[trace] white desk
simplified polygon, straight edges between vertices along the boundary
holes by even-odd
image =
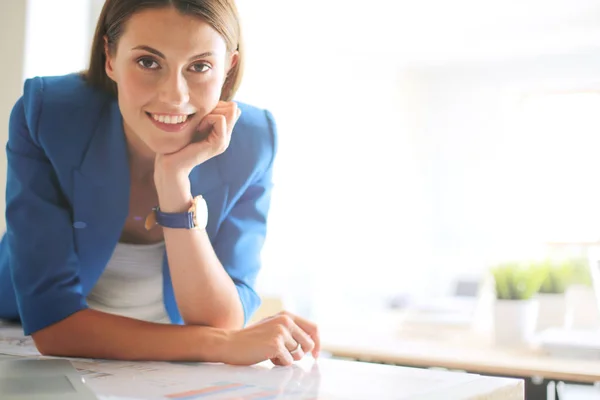
[[[495,346],[489,335],[478,333],[470,329],[450,326],[406,323],[398,313],[386,312],[381,315],[377,323],[367,324],[351,324],[342,328],[322,325],[322,349],[337,358],[424,368],[442,368],[486,375],[515,377],[523,379],[525,383],[525,393],[528,400],[544,400],[556,398],[559,382],[583,384],[593,384],[600,381],[600,360],[553,357],[538,349],[530,348],[504,348]],[[589,391],[596,391],[590,386]]]
[[[315,400],[376,400],[397,399],[430,400],[474,400],[478,399],[495,400],[524,400],[524,385],[523,380],[485,377],[475,374],[458,373],[329,359],[321,359],[316,362],[309,357],[290,367],[275,367],[269,362],[250,367],[240,367],[217,364],[106,361],[100,360],[71,360],[88,384],[102,400],[148,399],[203,400],[273,400],[278,399]],[[0,354],[18,354],[29,357],[36,357],[30,338],[21,338],[14,328],[0,328]]]

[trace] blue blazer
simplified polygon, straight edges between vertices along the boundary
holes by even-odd
[[[6,199],[6,232],[0,242],[0,318],[20,320],[26,336],[87,307],[86,298],[103,272],[119,240],[128,212],[130,183],[127,150],[119,107],[115,97],[89,86],[77,73],[60,77],[36,78],[26,81],[23,96],[18,100],[11,113],[7,149],[8,165]],[[239,103],[242,113],[234,129],[228,150],[196,167],[190,175],[192,195],[204,195],[209,211],[207,231],[217,256],[237,287],[247,322],[261,301],[253,288],[260,265],[260,253],[266,233],[266,219],[270,204],[272,168],[277,146],[276,126],[270,112]],[[163,265],[165,307],[172,323],[183,323],[175,299],[165,254]]]

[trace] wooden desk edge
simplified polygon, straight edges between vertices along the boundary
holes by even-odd
[[[462,370],[470,372],[490,375],[524,377],[525,378],[537,376],[552,380],[585,383],[594,383],[600,381],[600,376],[592,374],[586,374],[562,372],[529,369],[514,367],[496,366],[477,364],[471,364],[458,360],[454,361],[446,360],[440,360],[424,356],[417,359],[413,357],[390,354],[384,354],[380,352],[372,351],[367,352],[328,345],[323,346],[323,350],[335,357],[340,357],[354,359],[367,362],[373,362],[423,368],[435,367],[456,370]]]

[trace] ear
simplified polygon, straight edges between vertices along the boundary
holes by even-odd
[[[108,43],[108,39],[105,35],[104,38],[104,42],[105,64],[105,71],[108,77],[114,81],[115,81],[114,75],[113,60],[110,53]]]
[[[228,69],[226,74],[226,78],[224,84],[226,83],[230,73],[232,69],[234,69],[238,62],[239,58],[239,53],[236,49],[236,51],[231,52]]]
[[[239,51],[236,50],[232,52],[230,58],[230,63],[228,71],[228,73],[237,65],[239,58]]]
[[[233,83],[230,78],[231,78],[230,72],[231,72],[233,68],[237,65],[239,58],[239,51],[235,51],[230,54],[229,65],[222,85],[221,92],[221,99],[229,97],[230,93]]]

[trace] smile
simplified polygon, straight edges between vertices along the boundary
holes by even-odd
[[[147,115],[154,124],[159,128],[164,131],[171,132],[176,132],[184,129],[195,114],[159,114],[146,112]]]

